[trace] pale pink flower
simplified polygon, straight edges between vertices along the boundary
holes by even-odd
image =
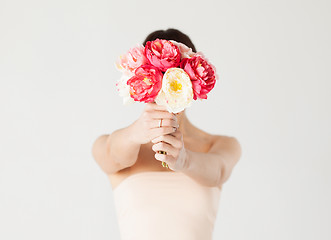
[[[193,56],[196,53],[194,52],[193,52],[191,48],[190,48],[184,44],[179,42],[173,41],[175,40],[169,40],[178,47],[181,53],[181,59],[185,58],[189,58]]]
[[[143,45],[139,44],[136,45],[136,46],[132,48],[125,54],[120,56],[116,63],[116,67],[121,71],[127,73],[125,74],[133,76],[136,69],[142,65],[147,64],[148,62],[147,58],[145,56],[145,52],[144,54],[145,49]]]

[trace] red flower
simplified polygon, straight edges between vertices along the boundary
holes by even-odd
[[[157,39],[153,41],[148,41],[145,46],[145,54],[151,65],[152,65],[158,68],[162,71],[164,72],[169,68],[175,67],[179,66],[180,62],[181,54],[179,48],[174,44],[170,41],[161,39]]]
[[[189,76],[192,82],[193,92],[194,96],[193,97],[194,101],[198,98],[203,99],[207,99],[207,95],[213,88],[218,77],[216,74],[216,70],[214,66],[209,63],[203,56],[202,54],[197,54],[190,58],[184,58],[180,64],[180,67],[184,69]]]
[[[163,75],[162,72],[155,67],[150,65],[143,65],[135,70],[135,76],[131,77],[127,82],[130,88],[130,96],[136,101],[145,102],[145,103],[149,102],[153,102],[160,90],[162,85],[162,79]]]

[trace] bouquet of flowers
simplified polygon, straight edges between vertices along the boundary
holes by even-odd
[[[119,95],[123,97],[123,104],[129,104],[135,101],[142,102],[155,102],[156,104],[165,106],[169,112],[176,113],[183,111],[185,108],[190,106],[193,100],[202,99],[207,99],[207,95],[213,88],[218,77],[215,67],[207,60],[201,52],[194,53],[191,48],[183,44],[173,40],[155,39],[157,40],[147,42],[145,46],[138,44],[132,48],[125,54],[120,56],[116,64],[117,69],[122,72],[122,76],[116,83],[117,88]]]
[[[120,56],[116,64],[117,69],[122,72],[122,76],[116,83],[117,88],[119,95],[123,97],[123,103],[127,104],[135,101],[148,103],[149,102],[155,102],[156,104],[165,106],[169,112],[176,113],[183,111],[185,108],[190,106],[193,100],[202,99],[207,99],[207,95],[213,88],[218,77],[215,67],[211,65],[201,52],[196,53],[190,48],[184,44],[172,40],[156,39],[157,40],[147,42],[144,46],[139,44],[132,48],[125,54]],[[162,166],[169,168],[166,163],[162,161]],[[162,151],[161,154],[168,154]]]

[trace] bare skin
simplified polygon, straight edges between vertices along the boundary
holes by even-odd
[[[229,177],[233,168],[241,156],[241,148],[239,143],[235,138],[227,136],[213,135],[209,134],[194,126],[188,119],[185,113],[185,110],[177,114],[168,113],[165,108],[154,103],[148,103],[140,117],[133,123],[127,127],[118,130],[109,135],[102,135],[94,142],[92,152],[94,158],[101,168],[108,176],[114,190],[126,177],[139,172],[152,171],[181,171],[203,185],[210,186],[216,186],[220,188]],[[169,169],[163,167],[161,161],[165,161],[169,164]],[[162,155],[157,153],[161,150],[165,150],[169,155]],[[185,165],[175,168],[177,162],[185,163]],[[159,128],[160,120],[162,118],[162,126]]]

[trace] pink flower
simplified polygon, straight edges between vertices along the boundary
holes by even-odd
[[[152,65],[158,68],[163,72],[165,72],[168,68],[177,67],[180,63],[181,54],[178,47],[171,42],[167,40],[159,39],[157,39],[153,41],[148,41],[145,46],[145,55],[149,61]]]
[[[198,98],[203,99],[207,99],[207,95],[213,88],[218,77],[215,67],[207,61],[207,59],[200,53],[190,58],[184,58],[180,64],[180,67],[183,68],[190,77],[192,84],[194,96],[194,101]]]
[[[155,67],[150,65],[144,65],[136,69],[135,75],[128,80],[127,84],[130,88],[130,96],[136,101],[145,102],[145,103],[149,102],[153,102],[160,90],[162,85],[162,79],[163,75],[162,72]]]
[[[142,65],[147,64],[148,62],[147,58],[145,56],[145,52],[144,54],[145,49],[143,45],[139,44],[129,50],[126,54],[122,55],[121,55],[116,63],[117,68],[121,71],[126,73],[128,75],[133,75],[136,69]]]
[[[194,52],[193,52],[191,48],[190,48],[184,44],[179,42],[173,41],[175,40],[169,40],[178,47],[181,53],[181,59],[185,58],[189,58],[193,56],[196,53]]]

